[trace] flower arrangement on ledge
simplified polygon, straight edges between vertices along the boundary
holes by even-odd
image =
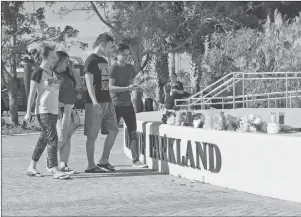
[[[239,126],[237,130],[237,131],[242,132],[267,132],[267,124],[263,122],[259,116],[255,116],[251,114],[247,115],[244,115],[242,118],[241,116]]]
[[[291,127],[284,125],[267,123],[262,120],[260,116],[255,115],[251,114],[247,114],[241,117],[235,117],[229,114],[222,112],[210,113],[206,114],[198,113],[192,113],[192,122],[190,125],[188,118],[188,113],[184,111],[164,110],[162,116],[162,122],[165,124],[179,126],[188,126],[196,128],[200,128],[212,130],[217,130],[221,131],[224,130],[228,131],[249,132],[258,132],[274,134],[281,132],[287,132],[291,131]]]

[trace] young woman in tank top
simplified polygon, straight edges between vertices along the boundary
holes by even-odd
[[[36,170],[36,165],[47,145],[47,169],[53,174],[53,178],[58,179],[67,179],[71,177],[69,175],[59,170],[58,166],[57,149],[58,138],[57,133],[56,126],[58,115],[59,82],[55,74],[51,69],[54,64],[56,55],[55,54],[54,49],[48,46],[43,46],[38,54],[41,61],[40,66],[35,69],[31,78],[29,95],[28,97],[27,112],[24,118],[25,121],[31,121],[32,117],[31,110],[35,95],[37,92],[35,111],[39,123],[42,129],[39,139],[33,153],[31,162],[26,174],[29,176],[36,177],[44,177]]]

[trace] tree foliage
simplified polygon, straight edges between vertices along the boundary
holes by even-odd
[[[39,43],[44,42],[42,43],[49,42],[57,44],[62,44],[66,47],[70,47],[71,45],[75,45],[82,42],[71,41],[67,39],[76,38],[79,31],[71,26],[67,25],[64,29],[57,27],[50,26],[46,23],[45,18],[45,8],[41,7],[34,12],[27,12],[24,7],[24,2],[2,2],[2,12],[1,14],[2,18],[1,22],[2,26],[2,39],[1,43],[2,47],[2,59],[10,66],[11,55],[17,54],[18,62],[20,57],[26,53],[28,46]],[[16,44],[13,45],[11,40],[13,36],[16,36]],[[9,12],[5,12],[8,8]],[[9,13],[6,17],[5,13]]]
[[[79,31],[70,26],[67,26],[63,29],[56,27],[48,26],[45,20],[45,10],[42,6],[33,12],[26,11],[24,7],[25,1],[13,2],[4,1],[6,2],[1,2],[2,9],[1,13],[2,39],[1,41],[2,51],[1,63],[2,67],[1,73],[3,74],[4,82],[8,89],[9,103],[11,118],[12,122],[17,125],[18,124],[18,107],[16,99],[17,95],[17,84],[16,86],[17,69],[20,65],[22,61],[22,56],[26,53],[29,46],[35,44],[43,42],[50,42],[58,44],[63,44],[67,47],[77,43],[74,41],[68,41],[68,39],[75,38]]]
[[[258,30],[263,28],[262,23],[268,14],[272,13],[275,8],[280,8],[282,13],[292,16],[301,8],[301,4],[294,2],[217,2],[199,1],[185,2],[181,1],[165,2],[119,2],[91,2],[78,2],[70,9],[64,8],[60,11],[62,16],[73,11],[82,10],[86,11],[89,16],[97,15],[100,21],[109,27],[117,43],[122,42],[128,44],[132,53],[134,66],[137,72],[143,70],[148,61],[152,59],[151,55],[161,56],[171,52],[187,52],[191,54],[194,66],[190,77],[198,85],[203,72],[201,63],[204,61],[204,53],[207,48],[203,45],[207,37],[212,47],[216,37],[222,36],[226,40],[224,34],[232,37],[236,34],[244,34],[249,37],[250,43],[259,43],[253,40],[252,36],[258,34]],[[221,72],[234,70],[237,64],[227,64],[234,61],[230,58],[226,57],[219,52],[215,54],[219,59],[217,65],[209,62],[207,66],[211,65],[205,74],[212,74],[211,69],[219,75]],[[242,46],[241,50],[247,49],[248,43]],[[209,53],[207,59],[214,54]],[[217,46],[224,47],[223,43]]]
[[[232,71],[249,72],[296,72],[301,70],[300,60],[301,46],[301,14],[293,19],[283,19],[282,14],[275,10],[273,18],[267,17],[266,21],[262,26],[262,31],[249,28],[235,30],[224,33],[216,33],[211,35],[210,42],[210,46],[206,50],[203,64],[210,66],[211,70],[203,75],[209,84],[213,77],[220,77]],[[286,85],[284,80],[261,80],[257,81],[248,81],[245,85],[246,88],[245,93],[250,94],[264,93],[286,91]],[[288,82],[288,90],[301,90],[301,79],[298,80],[292,80]],[[266,103],[256,103],[252,106],[262,106]],[[271,77],[278,77],[276,73]]]

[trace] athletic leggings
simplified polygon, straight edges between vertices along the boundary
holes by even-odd
[[[37,162],[40,158],[47,145],[47,166],[48,168],[52,168],[58,166],[57,147],[58,139],[56,127],[57,119],[57,115],[49,113],[45,114],[39,114],[37,115],[37,119],[42,129],[42,131],[38,140],[37,144],[35,148],[32,156],[32,160]]]

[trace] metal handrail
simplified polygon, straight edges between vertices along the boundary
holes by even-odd
[[[275,100],[286,99],[286,97],[274,97],[276,98],[272,98],[256,99],[255,101],[262,101],[271,100]],[[220,105],[221,103],[222,102],[217,102],[213,103],[213,102],[208,103],[208,102],[205,103],[201,102],[203,103],[198,103],[195,105]],[[255,100],[251,99],[245,99],[247,100],[242,101],[244,100],[236,101],[236,103],[241,103],[246,102],[253,101]],[[232,101],[228,101],[230,102],[223,102],[223,104],[232,104]],[[298,98],[301,96],[292,96],[289,98]],[[179,107],[188,106],[186,105],[179,105]]]
[[[178,106],[184,106],[199,105],[198,101],[204,101],[200,104],[207,104],[207,102],[211,99],[215,99],[220,98],[225,99],[232,98],[233,100],[233,109],[238,101],[236,103],[235,101],[236,98],[243,98],[243,103],[246,97],[247,98],[251,96],[258,96],[278,94],[286,94],[286,107],[288,107],[288,94],[291,93],[299,93],[299,91],[288,91],[288,86],[287,82],[288,80],[292,80],[301,79],[301,77],[295,77],[299,74],[301,74],[301,72],[251,72],[247,73],[243,72],[231,72],[220,79],[199,92],[191,96],[187,99],[179,99],[175,100],[175,105]],[[286,91],[281,92],[277,92],[258,94],[254,94],[244,95],[244,80],[286,80]],[[224,91],[228,88],[231,87],[235,88],[235,84],[243,80],[243,95],[237,96],[235,96],[235,90],[233,90],[233,96],[227,97],[215,97]],[[206,90],[207,90],[231,75],[233,75],[233,77],[228,80],[215,88],[205,95],[200,97],[196,98],[195,97],[201,94]],[[285,74],[285,77],[279,77],[275,78],[271,77],[265,78],[249,78],[244,76],[249,75],[274,75],[277,74],[281,74],[279,75]],[[213,96],[209,98],[207,98],[207,96],[214,92],[218,90],[222,87],[227,85],[224,89]],[[177,105],[177,102],[182,102],[187,100],[188,104],[189,105]],[[293,74],[296,76],[292,77],[288,77],[288,74]],[[239,79],[239,75],[243,75],[243,77]],[[230,83],[230,87],[226,84]],[[193,102],[190,101],[193,100],[197,100]],[[245,100],[248,101],[250,100]],[[216,103],[219,104],[221,103]]]
[[[225,91],[227,87],[228,89],[229,87],[228,86],[225,88],[223,89],[219,92],[210,98],[213,98],[218,95]],[[241,81],[242,80],[236,80],[238,81],[234,81],[234,85],[235,84]],[[233,82],[233,78],[231,81]],[[232,84],[233,86],[233,83]],[[231,86],[230,85],[230,87],[231,87]]]
[[[282,94],[286,94],[286,92],[273,92],[269,93],[263,93],[257,94],[241,95],[235,96],[235,98],[242,98],[243,96],[248,97],[258,96],[273,95]],[[233,99],[233,96],[228,96],[224,97],[209,97],[205,99],[208,99]],[[296,91],[288,91],[288,93],[301,93],[301,89],[300,91],[298,90]]]
[[[301,72],[234,72],[237,74],[253,75],[258,75],[256,74],[260,75],[273,74],[271,75],[278,74],[301,74]]]
[[[203,89],[197,93],[189,97],[188,99],[199,95],[199,94],[204,92],[206,90],[210,88],[226,78],[233,74],[233,72],[230,73],[224,76],[215,82]]]
[[[231,78],[226,81],[217,87],[206,94],[197,100],[191,103],[191,105],[193,105],[197,102],[201,100],[203,98],[209,95],[213,92],[219,89],[224,86],[229,85],[227,84],[233,82],[234,76],[236,75],[233,75],[233,78]],[[230,86],[225,87],[227,88]],[[233,73],[234,72],[230,73],[233,74]],[[223,92],[225,90],[224,88]],[[218,82],[220,82],[219,80]]]

